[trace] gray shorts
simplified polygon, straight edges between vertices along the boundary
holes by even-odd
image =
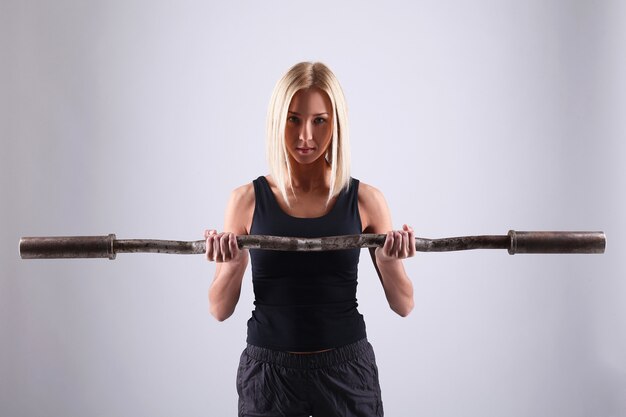
[[[378,371],[372,346],[365,338],[355,343],[325,352],[310,354],[295,354],[277,351],[250,345],[242,353],[237,375],[237,389],[239,396],[239,417],[276,417],[280,416],[297,417],[379,417],[384,415],[378,376]]]

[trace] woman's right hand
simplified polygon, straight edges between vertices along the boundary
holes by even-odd
[[[242,252],[237,245],[236,234],[229,232],[216,233],[218,232],[213,229],[205,230],[204,235],[206,242],[206,250],[205,254],[208,261],[214,261],[219,263],[224,262],[237,261],[242,258]]]

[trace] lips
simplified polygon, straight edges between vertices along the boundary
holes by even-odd
[[[298,152],[305,154],[312,152],[315,148],[296,148]]]

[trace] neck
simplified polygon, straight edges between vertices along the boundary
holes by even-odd
[[[321,158],[310,164],[304,165],[292,162],[291,160],[291,177],[293,188],[298,190],[307,191],[319,189],[329,189],[330,185],[331,168],[324,158]]]

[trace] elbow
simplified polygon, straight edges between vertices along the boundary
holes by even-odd
[[[213,318],[219,322],[222,322],[229,318],[234,312],[234,307],[228,305],[222,297],[220,297],[211,291],[209,291],[208,304],[208,310],[210,314]]]
[[[226,319],[230,317],[227,315],[221,315],[212,313],[212,315],[218,322],[222,322],[226,320]]]
[[[411,299],[406,302],[401,304],[402,305],[394,305],[390,306],[393,311],[400,316],[404,318],[408,316],[412,311],[414,307],[414,303],[413,299]]]
[[[209,312],[218,322],[222,322],[229,318],[232,314],[232,310],[231,312],[224,311],[224,309],[221,309],[216,306],[217,305],[211,304],[209,308]]]

